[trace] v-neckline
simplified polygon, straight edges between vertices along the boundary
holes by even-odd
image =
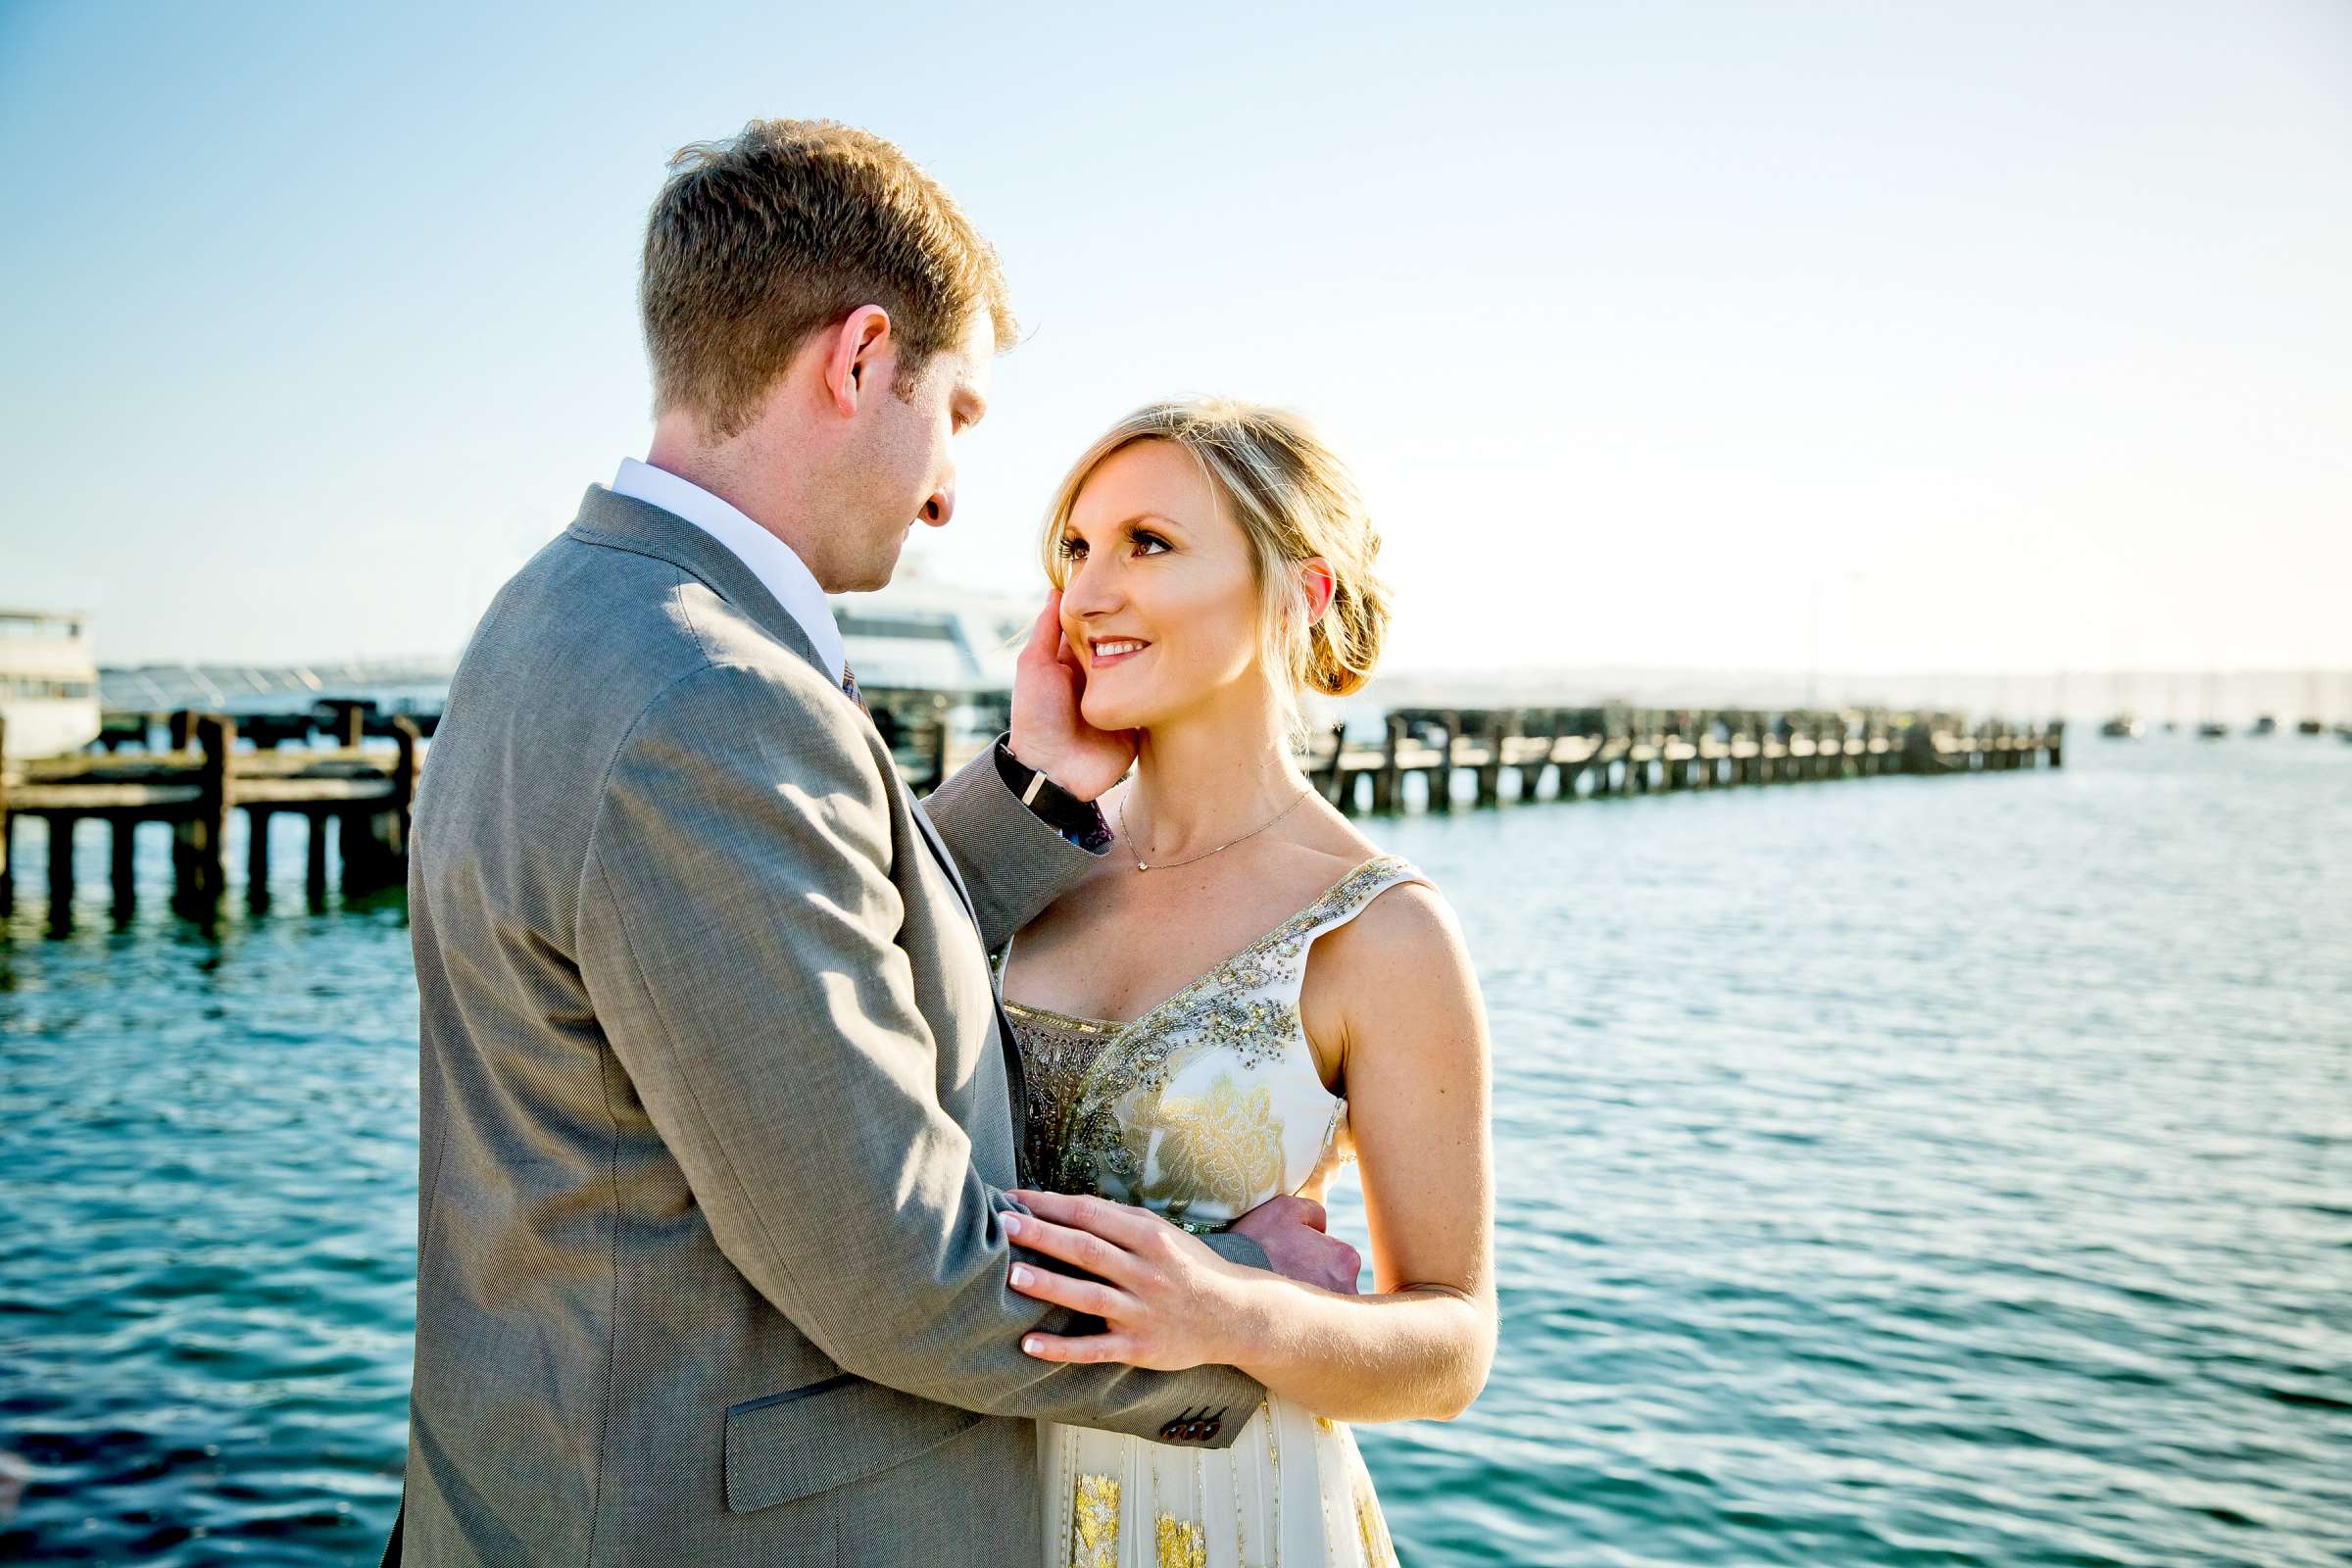
[[[1366,868],[1394,857],[1381,853],[1357,864],[1319,893],[1314,899],[1240,949],[1221,959],[1194,979],[1129,1020],[1122,1021],[1068,1014],[1021,1003],[1006,997],[1001,999],[1004,1007],[1056,1022],[1078,1026],[1085,1032],[1106,1034],[1114,1038],[1132,1033],[1138,1027],[1188,997],[1232,965],[1274,939],[1302,915],[1311,912]],[[1013,938],[1008,938],[1003,954],[1002,971],[1008,971]]]

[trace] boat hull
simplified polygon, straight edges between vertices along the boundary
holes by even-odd
[[[100,733],[100,711],[96,700],[13,699],[0,702],[0,718],[5,720],[5,734],[0,742],[10,760],[41,759],[69,754],[86,748]]]

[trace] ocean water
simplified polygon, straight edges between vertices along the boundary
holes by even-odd
[[[2352,1562],[2352,746],[2286,737],[2077,744],[2064,771],[1801,785],[1373,821],[1372,835],[1431,872],[1458,908],[1483,978],[1494,1041],[1501,1349],[1484,1396],[1460,1421],[1357,1429],[1405,1564],[2321,1565]],[[22,1482],[0,1557],[101,1562],[373,1562],[397,1498],[414,1274],[415,1007],[400,896],[306,909],[294,837],[274,857],[291,874],[271,911],[200,932],[166,913],[162,837],[146,846],[141,912],[117,930],[93,882],[72,936],[48,937],[38,828],[20,829],[19,909],[0,951],[0,1472]],[[1365,1245],[1351,1187],[1334,1200],[1334,1227]]]

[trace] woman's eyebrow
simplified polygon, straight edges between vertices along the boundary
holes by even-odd
[[[1184,531],[1183,526],[1165,515],[1149,512],[1141,512],[1107,526],[1112,530],[1128,530],[1145,523],[1155,523],[1170,531],[1180,533]],[[1082,532],[1075,522],[1065,520],[1062,530],[1063,538]]]

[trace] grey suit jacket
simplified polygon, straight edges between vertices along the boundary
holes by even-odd
[[[1082,874],[1090,858],[1021,807],[985,755],[917,806],[874,728],[820,666],[801,628],[737,558],[702,530],[656,508],[592,486],[577,520],[502,589],[464,656],[418,789],[409,888],[421,1018],[417,1318],[404,1528],[394,1544],[420,1563],[999,1565],[1041,1561],[1035,1419],[1228,1446],[1264,1391],[1230,1366],[1171,1373],[1031,1358],[1019,1335],[1100,1326],[1010,1291],[1004,1188],[1019,1184],[1019,1063],[985,956]],[[1252,1242],[1208,1238],[1229,1259],[1263,1266]]]

